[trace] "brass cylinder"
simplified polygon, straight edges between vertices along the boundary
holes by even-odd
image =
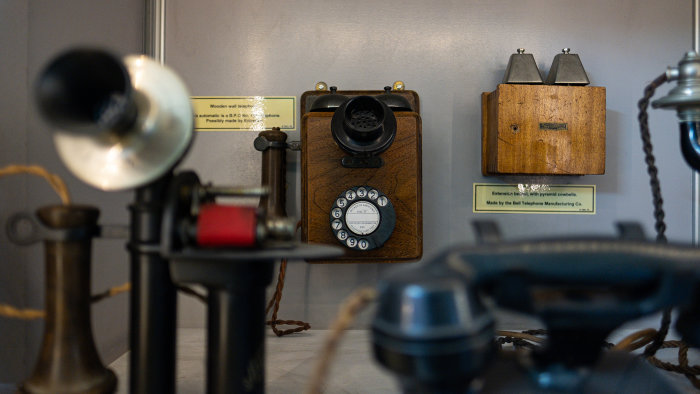
[[[91,230],[96,228],[99,211],[95,208],[87,206],[48,206],[37,210],[37,217],[50,229],[85,229],[84,235],[76,235],[67,240],[44,240],[45,251],[46,283],[45,307],[46,313],[43,339],[39,357],[32,374],[20,387],[20,392],[42,394],[113,393],[116,389],[117,380],[115,374],[103,365],[97,352],[93,338],[90,314],[90,284]]]
[[[263,151],[262,156],[262,186],[267,186],[269,189],[269,195],[261,197],[259,207],[265,210],[268,216],[279,217],[287,217],[285,193],[286,193],[286,148],[274,145]],[[271,142],[285,143],[288,135],[276,127],[271,130],[262,131],[259,136],[264,138]]]

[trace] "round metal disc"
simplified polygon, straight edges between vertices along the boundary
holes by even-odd
[[[127,131],[97,130],[92,134],[71,132],[58,130],[54,133],[54,141],[60,156],[68,168],[81,180],[102,190],[120,190],[138,187],[154,181],[174,166],[185,153],[193,137],[193,113],[188,90],[180,78],[168,68],[145,56],[132,55],[124,58],[134,90],[134,100],[138,109],[138,118],[134,126]]]

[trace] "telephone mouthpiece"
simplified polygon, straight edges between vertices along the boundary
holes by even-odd
[[[99,49],[79,48],[61,53],[48,64],[39,77],[35,92],[39,112],[53,129],[53,139],[60,157],[73,174],[86,183],[103,190],[122,190],[142,186],[156,180],[177,164],[190,145],[193,137],[193,114],[188,91],[182,80],[170,69],[143,55],[120,57]]]
[[[693,169],[700,171],[700,143],[698,133],[700,122],[700,55],[691,51],[686,53],[679,63],[677,67],[670,67],[666,74],[669,81],[678,80],[677,86],[670,90],[668,94],[660,99],[651,103],[653,108],[676,109],[680,125],[681,150],[686,161]]]

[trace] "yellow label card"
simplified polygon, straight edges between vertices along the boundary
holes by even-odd
[[[525,184],[491,184],[473,183],[473,213],[532,213],[555,214],[596,214],[596,185],[547,185]]]
[[[194,127],[196,131],[261,131],[277,127],[284,131],[291,131],[296,129],[296,97],[292,96],[217,96],[213,97],[195,96],[190,98],[194,109]]]

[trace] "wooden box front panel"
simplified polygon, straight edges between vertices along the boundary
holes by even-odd
[[[302,239],[307,242],[334,245],[341,245],[336,239],[330,228],[330,211],[339,194],[354,186],[368,185],[386,194],[392,203],[396,213],[396,226],[390,238],[382,247],[368,251],[358,251],[345,248],[345,256],[331,261],[309,261],[318,263],[387,262],[411,261],[419,259],[422,255],[422,193],[421,170],[421,120],[419,115],[413,112],[396,112],[397,134],[389,149],[381,154],[385,164],[380,168],[344,168],[340,163],[341,159],[349,154],[338,147],[331,134],[331,120],[334,113],[310,113],[303,115],[301,123],[302,158]]]
[[[605,87],[538,85],[515,85],[501,84],[494,92],[482,94],[482,171],[483,175],[506,174],[547,174],[570,175],[605,174]]]

